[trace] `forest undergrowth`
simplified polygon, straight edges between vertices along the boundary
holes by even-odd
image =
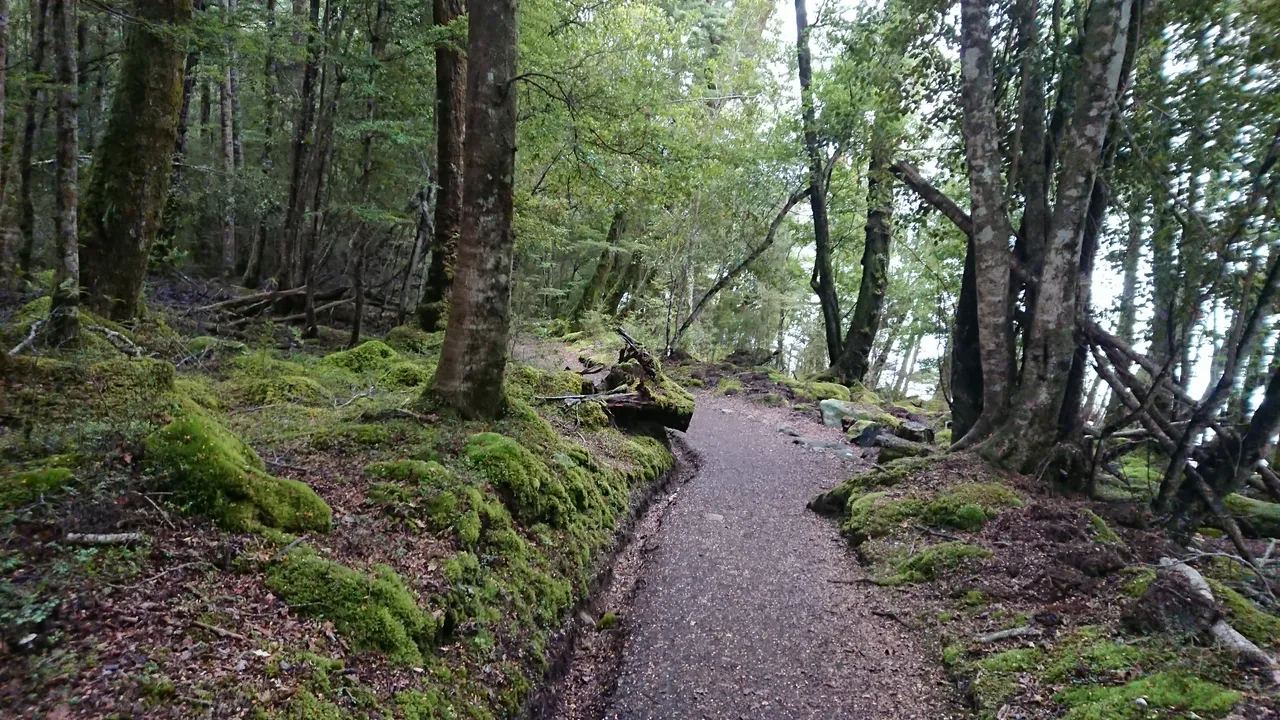
[[[662,432],[625,434],[594,404],[567,408],[535,398],[582,392],[582,376],[513,364],[507,374],[508,413],[499,421],[466,421],[421,399],[444,335],[399,326],[345,351],[334,330],[302,345],[286,327],[262,325],[235,338],[213,335],[179,312],[154,304],[141,321],[120,325],[87,314],[82,344],[74,349],[40,348],[0,360],[3,473],[0,477],[0,625],[6,650],[0,680],[0,708],[31,717],[194,716],[324,719],[347,717],[507,717],[519,713],[558,651],[561,636],[609,555],[617,529],[673,463]],[[2,324],[6,350],[19,344],[48,312],[47,296],[22,307]]]

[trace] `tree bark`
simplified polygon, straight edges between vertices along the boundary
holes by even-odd
[[[977,421],[957,443],[962,448],[983,438],[1004,419],[1009,395],[1011,348],[1008,299],[1011,226],[1005,211],[995,105],[989,0],[962,0],[961,96],[963,109],[963,125],[970,190],[978,337],[982,371],[983,409]]]
[[[831,261],[830,233],[827,205],[825,164],[818,141],[814,93],[812,89],[811,57],[805,0],[795,0],[797,28],[797,52],[799,81],[801,86],[802,122],[805,148],[809,163],[810,200],[815,238],[815,268],[816,282],[811,283],[819,299],[823,317],[824,332],[829,360],[832,365],[836,365],[843,349],[841,324],[842,320]]]
[[[951,354],[950,368],[952,433],[957,440],[966,436],[976,423],[982,412],[984,399],[983,388],[983,369],[979,333],[978,306],[976,282],[976,261],[973,241],[969,240],[967,247],[961,285],[950,342]]]
[[[426,184],[416,196],[414,201],[418,210],[418,221],[416,225],[414,246],[402,280],[397,315],[397,325],[403,324],[407,317],[410,304],[410,292],[414,275],[422,260],[422,256],[433,233],[433,200],[435,192],[434,178],[429,177]]]
[[[29,274],[32,268],[35,242],[35,216],[33,184],[35,148],[40,116],[45,102],[44,91],[39,79],[44,70],[48,18],[49,14],[49,0],[36,0],[32,4],[30,67],[33,80],[29,85],[21,152],[19,163],[20,190],[19,201],[19,228],[23,242],[19,255],[19,268],[23,275]]]
[[[1023,366],[1012,416],[984,452],[990,458],[1022,471],[1042,460],[1046,447],[1059,439],[1059,423],[1070,375],[1080,286],[1081,248],[1090,214],[1097,173],[1103,162],[1103,150],[1120,88],[1132,0],[1096,0],[1091,6],[1074,93],[1074,107],[1060,147],[1056,198],[1046,247],[1044,267],[1037,290],[1036,308],[1025,341]]]
[[[221,198],[223,205],[221,244],[223,277],[229,279],[235,275],[236,247],[235,202],[234,187],[236,180],[235,144],[234,133],[235,128],[233,90],[234,57],[231,52],[231,41],[229,35],[225,41],[227,49],[226,65],[220,70],[220,135],[224,177],[221,186]],[[227,25],[231,25],[234,0],[221,0],[223,20]]]
[[[277,287],[287,289],[305,284],[305,267],[299,242],[303,215],[306,204],[306,182],[314,151],[314,125],[316,109],[316,86],[323,43],[318,37],[321,0],[310,0],[306,43],[309,49],[303,75],[297,120],[295,124],[288,196],[283,228],[280,237],[280,266],[277,271]]]
[[[55,202],[55,239],[58,257],[49,323],[49,339],[52,344],[74,343],[78,339],[79,327],[78,310],[80,281],[77,229],[78,194],[77,167],[79,158],[78,135],[78,114],[79,110],[77,56],[74,38],[75,17],[74,0],[52,0],[52,12],[57,90],[55,172],[56,179]]]
[[[426,332],[441,330],[441,323],[449,316],[448,305],[455,272],[458,239],[461,231],[463,203],[464,143],[466,126],[468,75],[467,58],[453,45],[440,44],[435,50],[436,76],[437,173],[438,183],[430,261],[417,311],[419,325]],[[463,0],[433,0],[433,21],[439,27],[448,26],[466,11]]]
[[[158,241],[171,246],[175,243],[178,230],[178,199],[185,191],[185,177],[184,166],[187,142],[191,101],[196,88],[197,73],[200,56],[199,50],[193,47],[187,53],[184,65],[184,78],[178,120],[177,134],[174,147],[171,176],[166,201],[166,206]],[[193,10],[202,10],[203,0],[194,0]]]
[[[433,387],[435,394],[466,417],[498,417],[506,407],[501,385],[506,364],[513,246],[512,224],[516,115],[516,89],[517,35],[516,0],[494,0],[475,4],[469,15],[468,65],[463,218],[458,248],[457,269],[449,310],[449,321]]]
[[[264,101],[266,119],[263,130],[264,134],[261,162],[261,170],[264,182],[269,182],[274,168],[275,126],[277,119],[277,107],[276,94],[278,90],[277,74],[278,70],[275,54],[276,30],[276,0],[265,0],[267,45],[263,76],[266,89]],[[271,217],[278,213],[279,205],[273,201],[258,219],[258,225],[253,237],[241,282],[247,288],[256,289],[261,281],[263,258],[269,230],[268,224]]]
[[[883,179],[888,171],[890,151],[881,145],[873,148],[868,170],[867,215],[865,225],[865,237],[859,293],[840,357],[835,367],[835,374],[846,384],[863,381],[868,369],[871,350],[880,325],[884,299],[889,280],[888,273],[891,237],[892,189]]]
[[[184,50],[180,38],[192,15],[192,0],[136,0],[135,11],[141,22],[130,23],[109,122],[94,158],[94,167],[84,203],[83,223],[80,229],[80,260],[86,304],[96,312],[118,320],[135,316],[150,249],[162,220],[182,94]]]

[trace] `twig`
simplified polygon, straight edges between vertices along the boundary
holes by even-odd
[[[901,624],[905,627],[912,630],[916,629],[914,625],[893,612],[884,610],[872,609],[871,614],[875,616],[891,619]]]
[[[914,525],[913,527],[917,530],[928,535],[933,536],[952,541],[959,541],[962,539],[955,535],[937,530],[921,525]]]
[[[304,534],[291,542],[275,554],[272,558],[273,562],[277,561],[289,553],[294,548],[306,540],[308,536]]]
[[[366,391],[354,395],[350,398],[342,403],[337,403],[335,400],[335,409],[339,409],[350,405],[360,398],[372,397],[375,391],[375,387],[371,385]]]
[[[191,625],[207,630],[221,637],[232,638],[246,642],[249,640],[244,635],[202,622],[192,620]]]
[[[178,565],[163,571],[134,584],[126,586],[114,585],[109,585],[115,589],[130,590],[140,587],[166,575],[188,567],[203,565],[214,567],[212,564],[205,561],[193,561]]]
[[[9,356],[16,356],[24,350],[32,346],[40,328],[45,324],[46,320],[37,320],[31,324],[28,336],[23,342],[11,349],[8,353]]]
[[[68,533],[64,539],[67,543],[78,545],[120,545],[143,541],[147,537],[141,533],[90,534],[76,533]]]
[[[176,527],[169,517],[166,511],[163,510],[156,502],[143,493],[142,497],[158,511],[167,525],[172,529],[176,529]]]
[[[293,465],[275,460],[263,458],[264,463],[270,466],[290,470],[306,474],[311,474],[315,475],[320,474],[313,470],[305,467]]]

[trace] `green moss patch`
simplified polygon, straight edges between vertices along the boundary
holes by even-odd
[[[1064,717],[1069,720],[1141,720],[1154,716],[1165,716],[1188,717],[1192,715],[1207,718],[1222,717],[1243,698],[1239,693],[1186,672],[1171,671],[1158,673],[1118,686],[1089,686],[1070,688],[1057,694],[1054,698],[1069,709]]]
[[[285,375],[276,377],[251,379],[238,386],[234,391],[239,401],[252,405],[270,405],[286,403],[313,404],[327,404],[331,402],[331,395],[320,383],[309,377],[301,375]]]
[[[402,325],[391,329],[386,335],[384,339],[385,344],[394,350],[425,355],[433,355],[438,353],[443,344],[445,331],[427,333],[414,326]]]
[[[386,369],[399,359],[399,353],[387,344],[377,340],[371,340],[349,350],[333,353],[322,359],[323,363],[343,368],[354,373],[362,375],[373,371]]]
[[[74,479],[74,473],[70,469],[63,467],[41,467],[0,475],[0,508],[15,508],[26,505],[39,499],[42,495],[59,490]]]
[[[972,532],[980,530],[1003,508],[1022,506],[1022,501],[1009,487],[996,484],[969,483],[953,487],[931,498],[910,496],[895,499],[884,492],[873,492],[853,498],[848,507],[848,517],[842,525],[842,531],[856,546],[870,539],[885,536],[905,521],[915,519],[927,524]]]
[[[993,554],[984,548],[959,541],[953,541],[930,546],[894,564],[897,574],[878,580],[881,585],[892,585],[907,584],[930,581],[936,578],[941,571],[957,567],[969,560],[990,558]]]
[[[851,395],[848,387],[836,383],[826,382],[803,382],[792,384],[793,391],[799,399],[811,402],[818,402],[828,399],[834,399],[846,402],[850,401]]]
[[[401,388],[423,387],[429,384],[433,377],[434,373],[412,362],[398,362],[391,366],[383,376],[378,379],[379,385],[386,387]]]
[[[1280,537],[1280,504],[1262,501],[1237,494],[1231,494],[1224,499],[1224,505],[1236,520],[1243,532],[1250,537],[1262,537],[1273,538]]]
[[[1251,641],[1263,647],[1276,647],[1280,642],[1280,618],[1264,611],[1247,598],[1228,586],[1216,580],[1207,579],[1215,598],[1224,608],[1230,625]]]
[[[1083,508],[1082,512],[1089,524],[1093,536],[1099,543],[1110,545],[1124,545],[1124,542],[1120,536],[1112,530],[1103,518],[1088,508]]]
[[[261,457],[235,435],[210,418],[198,412],[191,412],[146,438],[147,463],[163,474],[166,483],[191,510],[214,519],[229,529],[247,532],[266,527],[292,532],[329,531],[332,513],[328,505],[306,485],[297,481],[267,475]]]
[[[562,526],[567,521],[570,503],[564,485],[548,471],[546,466],[538,457],[511,438],[495,433],[479,433],[470,438],[465,452],[469,464],[497,488],[514,516],[522,522],[532,525],[541,522]]]
[[[732,378],[722,378],[719,382],[716,389],[717,394],[729,396],[739,394],[743,391],[743,385],[739,380]]]
[[[400,577],[388,566],[376,566],[367,574],[325,559],[308,550],[294,550],[268,569],[266,581],[269,588],[302,615],[328,620],[359,650],[381,651],[396,663],[421,664],[425,652],[430,652],[438,627],[438,621],[419,607],[417,598],[409,591]]]
[[[847,508],[850,499],[864,493],[899,485],[905,480],[921,472],[941,460],[943,456],[902,458],[854,475],[840,485],[815,497],[808,505],[811,510],[828,515],[842,515]]]

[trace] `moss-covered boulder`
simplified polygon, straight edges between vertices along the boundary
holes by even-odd
[[[384,652],[394,663],[421,664],[425,652],[429,652],[438,628],[437,619],[422,610],[417,600],[394,570],[386,566],[375,566],[368,574],[323,558],[308,550],[295,550],[269,568],[266,579],[269,588],[302,615],[329,620],[357,650]]]
[[[352,349],[333,353],[324,357],[322,363],[337,366],[358,374],[363,374],[378,370],[384,370],[388,368],[399,359],[399,353],[384,342],[376,340],[370,340]]]
[[[317,381],[310,377],[302,375],[283,375],[269,378],[255,378],[233,383],[233,393],[237,400],[253,405],[272,405],[286,403],[313,404],[329,404],[332,399],[330,393]]]
[[[437,355],[444,342],[444,331],[428,333],[414,326],[408,325],[402,325],[391,329],[384,338],[385,344],[398,351],[428,355]]]
[[[162,475],[164,482],[191,511],[210,517],[230,530],[253,531],[266,527],[292,532],[329,531],[333,511],[324,501],[302,482],[269,476],[260,457],[234,434],[201,412],[189,412],[146,438],[146,457],[150,466]]]
[[[891,428],[897,427],[902,421],[874,405],[844,401],[837,399],[824,399],[819,404],[824,424],[833,427],[842,427],[847,424],[854,424],[860,421],[865,421]]]

